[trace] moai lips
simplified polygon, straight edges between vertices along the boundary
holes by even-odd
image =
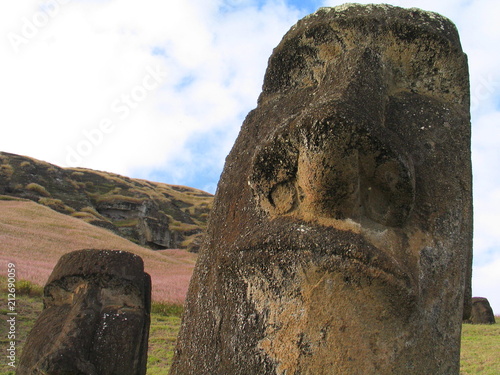
[[[211,215],[207,242],[202,250],[190,285],[185,312],[171,374],[287,374],[458,374],[461,324],[464,300],[470,301],[472,218],[468,67],[455,26],[443,16],[419,10],[386,6],[349,4],[334,8],[323,8],[295,24],[272,53],[257,106],[247,117],[224,168]]]

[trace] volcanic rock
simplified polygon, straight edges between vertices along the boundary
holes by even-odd
[[[332,8],[323,8],[299,21],[284,37],[270,58],[257,108],[249,113],[225,165],[216,196],[207,235],[191,283],[171,374],[242,374],[458,374],[461,324],[465,301],[470,301],[472,206],[468,65],[455,26],[447,19],[434,13],[385,5],[348,5]]]
[[[139,256],[124,251],[94,250],[82,250],[65,254],[56,265],[44,289],[44,309],[30,332],[21,357],[17,375],[46,374],[50,375],[65,374],[104,375],[118,374],[125,375],[146,375],[146,366],[150,317],[151,282],[148,274],[144,272],[143,261]]]
[[[472,309],[471,316],[469,322],[473,324],[494,324],[496,323],[494,314],[489,302],[487,298],[481,297],[472,297]]]

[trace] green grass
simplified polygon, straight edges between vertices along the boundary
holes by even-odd
[[[180,326],[183,309],[180,304],[153,302],[152,306],[148,353],[148,375],[164,375],[168,373],[172,360],[176,339]],[[461,375],[477,374],[490,375],[500,374],[500,323],[492,325],[475,325],[467,324],[463,325],[462,340]],[[18,292],[16,298],[18,316],[17,335],[18,360],[27,335],[35,321],[42,308],[42,288],[28,282],[20,281],[17,286]],[[0,277],[0,315],[2,319],[0,329],[0,344],[2,352],[7,348],[7,327],[6,323],[7,315],[7,299],[5,278]],[[0,375],[14,375],[13,371],[8,367],[4,355],[0,360]]]
[[[496,324],[490,325],[482,325],[464,324],[462,330],[461,370],[461,374],[472,374],[495,375],[500,374],[500,317],[496,317]]]
[[[17,361],[19,360],[21,351],[29,332],[33,326],[39,313],[42,309],[43,305],[42,300],[43,288],[28,281],[20,280],[16,284],[16,323],[16,347],[17,351],[16,356]],[[0,358],[0,375],[14,375],[14,371],[12,371],[12,367],[8,366],[6,357],[3,355],[9,346],[7,334],[8,328],[6,320],[11,317],[6,314],[9,313],[7,301],[7,282],[5,277],[0,277],[0,314],[1,318],[0,323],[0,344],[2,355]]]
[[[148,354],[148,360],[147,375],[161,375],[168,374],[172,360],[177,336],[181,321],[182,305],[169,304],[153,303],[152,307]]]

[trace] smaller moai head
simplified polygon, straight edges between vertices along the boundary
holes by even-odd
[[[489,302],[487,298],[481,297],[472,297],[472,309],[470,319],[467,321],[473,324],[494,324],[496,323],[494,314]]]
[[[146,373],[147,346],[150,318],[151,281],[149,275],[145,273],[142,259],[138,256],[124,251],[98,250],[80,250],[63,255],[52,272],[44,289],[44,308],[29,335],[21,357],[17,374],[84,374],[89,375],[124,374],[137,375]]]

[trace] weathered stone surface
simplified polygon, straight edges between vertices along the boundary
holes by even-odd
[[[148,246],[153,249],[160,249],[173,248],[180,241],[174,241],[175,234],[169,230],[169,217],[159,209],[159,205],[153,200],[136,201],[136,202],[127,201],[126,197],[110,202],[101,202],[96,205],[98,212],[107,218],[115,222],[129,222],[135,225],[121,226],[119,230],[126,238],[136,239],[139,244]],[[189,224],[194,223],[187,216],[186,221],[189,220]]]
[[[44,289],[44,309],[29,335],[22,354],[17,374],[70,374],[103,375],[110,374],[137,375],[146,374],[146,366],[150,317],[151,284],[149,275],[144,272],[143,261],[139,256],[123,251],[95,250],[82,250],[69,253],[63,256],[56,265]]]
[[[191,284],[171,375],[198,374],[459,374],[459,349],[464,293],[470,297],[471,243],[472,219],[468,66],[455,26],[443,16],[418,10],[381,5],[350,5],[322,9],[298,22],[285,36],[270,58],[258,107],[249,113],[226,163],[218,188],[207,236]]]
[[[470,319],[467,321],[473,324],[494,324],[496,323],[494,314],[489,302],[487,298],[481,297],[472,297],[472,309]]]

